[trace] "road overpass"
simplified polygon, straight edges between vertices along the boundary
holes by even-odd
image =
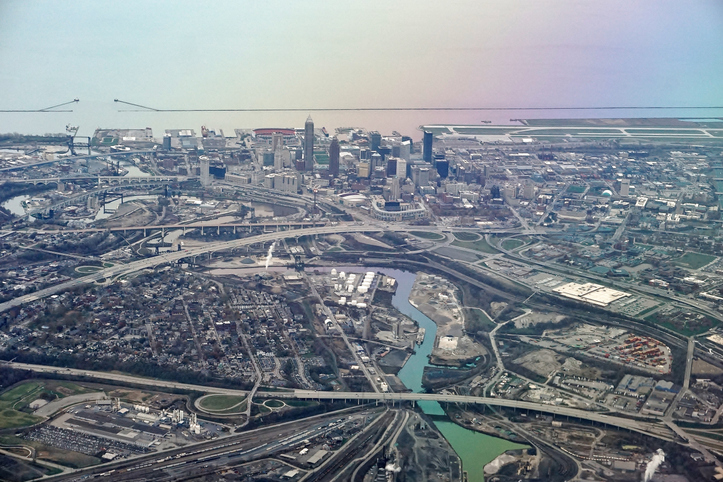
[[[665,423],[661,423],[655,417],[644,420],[636,420],[603,413],[555,405],[498,398],[480,397],[440,393],[417,393],[337,392],[305,390],[267,392],[259,391],[255,395],[261,398],[300,399],[315,400],[373,402],[439,402],[484,405],[545,413],[555,416],[577,418],[637,432],[669,441],[675,440],[675,436]],[[12,362],[3,363],[13,368],[41,373],[80,377],[159,388],[193,391],[203,393],[243,396],[248,395],[248,391],[152,379],[114,373]]]
[[[0,312],[33,301],[89,283],[102,279],[113,278],[120,275],[155,267],[162,264],[176,262],[182,259],[218,252],[265,242],[274,241],[291,237],[347,233],[375,232],[384,231],[386,228],[362,225],[340,225],[336,226],[326,226],[285,231],[278,231],[235,240],[212,243],[202,246],[188,248],[181,251],[170,252],[125,264],[120,264],[96,272],[90,275],[72,280],[31,293],[0,304]],[[393,228],[388,230],[398,230]]]
[[[95,181],[99,184],[104,183],[113,184],[111,183],[124,184],[151,182],[182,182],[194,179],[198,179],[198,176],[167,176],[163,175],[159,176],[96,176],[87,175],[83,176],[52,177],[46,178],[24,178],[0,179],[0,184],[44,184],[64,182],[87,181]]]
[[[75,156],[59,157],[54,159],[25,164],[16,165],[8,167],[0,168],[0,172],[13,171],[31,168],[43,165],[66,161],[75,161],[88,159],[92,159],[100,157],[115,156],[127,156],[137,154],[148,154],[158,152],[154,149],[148,150],[135,150],[106,153],[102,153],[80,156]]]

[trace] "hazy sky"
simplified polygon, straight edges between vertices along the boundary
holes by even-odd
[[[0,131],[40,132],[61,129],[69,121],[89,129],[102,126],[150,125],[156,129],[217,123],[225,127],[254,127],[268,122],[302,126],[304,114],[118,114],[114,98],[161,108],[473,106],[519,106],[710,105],[723,106],[723,1],[506,0],[494,1],[289,1],[65,1],[1,0],[0,11],[0,109],[42,108],[78,97],[82,100],[73,114],[0,114]],[[335,115],[317,114],[320,119],[343,124],[370,122],[393,123],[395,116],[363,114]],[[415,114],[421,123],[452,115]],[[399,122],[411,122],[403,114]]]

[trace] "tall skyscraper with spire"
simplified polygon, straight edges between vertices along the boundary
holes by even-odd
[[[314,124],[310,115],[306,121],[305,125],[304,148],[304,171],[313,171],[314,163],[313,155],[314,149]]]
[[[331,142],[329,148],[329,172],[331,176],[335,178],[339,176],[340,147],[337,137],[334,137]]]

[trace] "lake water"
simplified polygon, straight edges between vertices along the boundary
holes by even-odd
[[[32,133],[64,132],[66,124],[80,125],[79,135],[91,135],[95,127],[150,127],[159,138],[165,129],[210,127],[232,135],[234,128],[301,127],[310,113],[319,127],[361,126],[387,134],[394,130],[420,139],[419,125],[437,123],[479,124],[483,120],[508,124],[512,118],[651,117],[671,116],[700,117],[723,116],[723,48],[723,4],[718,0],[682,2],[656,0],[585,2],[574,0],[543,0],[516,3],[505,0],[460,0],[452,3],[423,0],[336,2],[309,0],[302,3],[274,0],[259,2],[177,0],[170,2],[76,0],[72,2],[0,2],[0,64],[6,67],[0,77],[1,109],[40,109],[79,98],[68,113],[0,113],[0,132]],[[349,108],[436,107],[542,108],[537,110],[310,112],[311,108]],[[117,99],[160,109],[301,109],[295,112],[155,112],[113,102]],[[714,110],[674,109],[543,110],[550,107],[717,106]]]

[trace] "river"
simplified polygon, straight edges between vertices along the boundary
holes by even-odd
[[[439,420],[438,416],[445,416],[445,412],[437,402],[420,402],[419,405],[426,414],[437,416],[434,423],[462,460],[463,470],[467,471],[469,482],[484,482],[484,466],[498,456],[508,450],[522,448],[526,446],[467,429],[449,420]],[[410,357],[398,374],[403,383],[414,392],[422,392],[422,377],[424,368],[428,363],[428,356],[433,348],[437,328],[435,323],[409,303],[409,296],[416,277],[415,273],[391,269],[371,268],[396,279],[398,283],[396,293],[392,299],[393,306],[402,313],[416,321],[420,327],[427,329],[423,344],[417,347],[415,354]]]
[[[21,204],[31,198],[27,195],[20,195],[9,199],[2,204],[2,207],[6,209],[16,216],[25,216],[25,209]]]

